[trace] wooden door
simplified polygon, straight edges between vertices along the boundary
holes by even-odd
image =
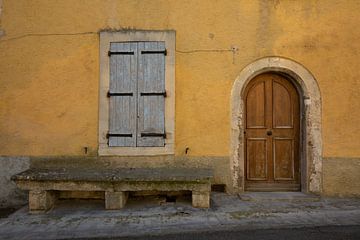
[[[300,185],[299,146],[300,121],[299,106],[299,96],[294,86],[285,78],[279,75],[272,73],[266,73],[255,77],[249,84],[245,92],[245,124],[246,128],[245,133],[245,167],[246,171],[245,184],[245,189],[249,191],[300,191]]]

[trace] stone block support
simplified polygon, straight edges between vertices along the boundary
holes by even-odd
[[[30,190],[29,193],[29,211],[32,213],[43,213],[49,210],[53,207],[56,200],[56,193],[53,191],[42,191]]]
[[[193,191],[192,194],[192,206],[198,208],[209,208],[210,206],[210,192],[201,192]]]
[[[126,192],[107,192],[109,191],[105,192],[105,208],[109,210],[120,209],[124,207],[126,203],[128,197],[128,193]]]

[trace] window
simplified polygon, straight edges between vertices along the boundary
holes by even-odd
[[[123,32],[100,32],[100,91],[99,96],[100,100],[99,109],[99,155],[147,155],[174,154],[174,126],[175,104],[174,64],[175,52],[175,31],[125,31]]]

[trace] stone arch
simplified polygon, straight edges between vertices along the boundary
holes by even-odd
[[[302,191],[320,194],[322,191],[322,146],[321,123],[321,101],[320,90],[316,80],[308,70],[300,64],[292,60],[281,57],[266,57],[257,60],[247,66],[240,72],[233,85],[231,95],[231,134],[230,163],[232,183],[229,187],[229,191],[235,193],[244,191],[244,118],[244,106],[243,93],[248,83],[257,75],[267,72],[275,72],[285,75],[297,86],[300,98],[301,104],[302,125],[301,154]]]

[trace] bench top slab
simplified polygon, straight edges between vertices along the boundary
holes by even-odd
[[[209,182],[213,177],[213,171],[210,169],[168,168],[129,168],[107,169],[90,169],[68,168],[46,169],[32,168],[11,177],[12,181],[74,181],[107,182],[119,182],[123,181],[132,182],[139,182],[143,181],[146,182]]]

